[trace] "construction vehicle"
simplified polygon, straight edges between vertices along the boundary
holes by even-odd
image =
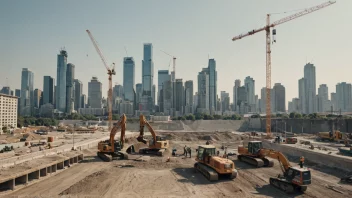
[[[328,132],[318,132],[317,136],[317,140],[325,141],[329,141],[334,142],[332,141],[339,142],[343,142],[345,138],[346,140],[347,138],[347,136],[343,133],[337,130],[332,131]]]
[[[148,144],[148,147],[139,149],[139,153],[142,154],[150,154],[154,155],[163,156],[164,151],[169,148],[169,141],[164,138],[166,137],[161,136],[157,136],[154,130],[148,122],[144,116],[145,115],[140,115],[140,133],[137,139],[138,142],[142,142],[145,144],[149,143]],[[148,129],[152,135],[153,138],[148,142],[145,138],[144,140],[144,128],[146,125]]]
[[[98,150],[97,154],[103,161],[107,161],[107,162],[111,161],[115,159],[128,159],[128,157],[127,153],[123,152],[122,153],[123,146],[124,148],[125,137],[126,121],[126,117],[124,113],[120,118],[120,120],[115,124],[111,130],[109,140],[102,141],[98,143]],[[121,128],[121,131],[120,140],[115,140],[115,136],[119,128]]]
[[[292,20],[303,16],[331,5],[337,2],[335,1],[328,1],[328,2],[312,7],[291,15],[283,18],[272,23],[270,23],[270,14],[267,14],[266,24],[264,27],[257,29],[251,29],[251,30],[232,38],[232,41],[235,41],[262,31],[266,31],[266,41],[265,39],[266,45],[266,128],[267,138],[271,138],[271,113],[272,115],[271,106],[271,96],[270,92],[271,88],[271,46],[272,44],[270,35],[271,31],[271,28],[275,28],[274,27]],[[273,39],[273,43],[276,42],[276,29],[273,29],[272,33],[274,38]]]
[[[248,148],[239,147],[239,160],[244,161],[248,163],[256,165],[260,164],[269,159],[265,158],[268,157],[279,160],[280,167],[284,175],[279,175],[275,178],[270,178],[270,184],[274,186],[283,190],[288,193],[291,193],[297,190],[304,191],[307,189],[307,185],[311,184],[311,177],[310,170],[303,167],[303,161],[301,167],[292,167],[289,162],[285,155],[278,151],[270,149],[262,148],[262,141],[250,141],[248,144]],[[273,163],[269,163],[270,166],[273,166]]]
[[[287,137],[285,138],[280,136],[276,136],[275,141],[273,142],[277,143],[282,144],[280,143],[289,144],[296,144],[297,142],[297,138],[293,137]]]
[[[260,141],[249,141],[248,144],[248,146],[246,147],[242,145],[238,146],[238,153],[239,153],[238,157],[237,157],[239,161],[242,161],[255,166],[258,167],[273,167],[274,165],[274,161],[270,159],[265,158],[265,156],[260,155],[260,151],[263,149],[262,142]]]
[[[215,146],[211,145],[200,145],[196,151],[197,151],[197,155],[195,159],[197,161],[194,165],[194,168],[201,173],[210,181],[216,181],[218,180],[220,175],[228,176],[231,180],[237,177],[237,171],[235,168],[234,162],[233,161],[226,158],[223,158],[216,155],[216,150]]]

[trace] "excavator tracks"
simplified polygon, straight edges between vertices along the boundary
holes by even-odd
[[[270,178],[270,184],[276,187],[277,188],[282,190],[287,193],[294,193],[296,191],[301,191],[303,192],[307,190],[307,186],[299,186],[285,180],[286,179],[276,178]]]
[[[217,181],[218,179],[218,173],[214,170],[200,163],[195,163],[194,166],[195,169],[201,173],[210,181]]]
[[[273,161],[266,158],[256,158],[248,156],[242,155],[238,155],[238,158],[239,160],[255,166],[259,168],[260,167],[272,167],[274,166],[274,162]]]
[[[112,156],[101,152],[97,152],[97,156],[102,160],[106,162],[108,162],[112,161]]]

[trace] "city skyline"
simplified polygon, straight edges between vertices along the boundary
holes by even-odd
[[[1,10],[8,22],[0,21],[1,25],[8,27],[4,32],[5,37],[11,38],[12,42],[5,41],[0,50],[4,56],[0,65],[6,72],[0,73],[1,85],[6,85],[5,79],[9,78],[8,83],[12,90],[20,88],[20,82],[13,79],[20,79],[21,68],[29,68],[34,74],[34,88],[43,89],[42,76],[51,76],[57,80],[55,70],[57,63],[56,56],[58,49],[65,46],[70,56],[70,62],[74,63],[76,67],[75,78],[81,80],[84,86],[83,93],[88,94],[87,85],[90,79],[94,75],[98,76],[103,85],[103,96],[106,97],[108,83],[104,68],[90,41],[84,30],[88,28],[92,30],[109,62],[117,63],[117,75],[113,77],[113,82],[122,82],[122,71],[123,59],[126,55],[124,45],[127,49],[128,55],[134,57],[136,64],[135,83],[142,83],[140,78],[142,69],[141,61],[143,54],[141,47],[144,43],[153,43],[154,49],[154,85],[157,85],[157,71],[169,68],[170,58],[159,50],[164,50],[177,57],[176,64],[176,79],[192,80],[197,88],[197,75],[200,69],[207,66],[208,58],[214,58],[217,62],[218,81],[217,94],[222,90],[232,94],[232,89],[235,79],[243,79],[247,76],[254,78],[256,83],[255,92],[259,96],[261,87],[265,87],[265,54],[261,52],[265,49],[264,34],[256,35],[246,40],[234,43],[229,39],[251,28],[259,27],[265,23],[265,14],[269,12],[284,11],[309,7],[323,2],[319,0],[307,2],[271,2],[267,3],[257,2],[261,6],[252,7],[254,13],[247,14],[241,11],[240,7],[248,7],[249,3],[227,2],[219,4],[209,2],[201,4],[197,14],[205,13],[212,8],[218,11],[222,10],[223,16],[216,12],[209,15],[204,15],[200,18],[191,13],[192,8],[200,5],[196,2],[189,2],[189,9],[183,9],[185,15],[180,18],[172,9],[170,15],[163,15],[164,11],[160,11],[153,4],[141,3],[151,10],[159,11],[143,20],[139,15],[129,20],[141,26],[136,29],[141,30],[147,26],[142,24],[147,20],[155,19],[155,24],[143,31],[134,31],[131,36],[121,33],[125,41],[118,38],[111,32],[104,30],[105,25],[94,25],[86,21],[95,17],[86,19],[79,17],[74,19],[68,15],[72,21],[63,20],[69,26],[78,25],[67,34],[50,33],[57,28],[45,28],[50,20],[57,21],[58,13],[54,13],[37,24],[36,28],[42,30],[44,35],[40,37],[34,35],[35,29],[15,25],[39,19],[32,14],[55,3],[44,3],[36,8],[37,3],[16,5],[18,12],[9,13],[14,4],[5,2]],[[311,61],[316,67],[316,85],[327,84],[330,92],[335,92],[336,84],[340,82],[351,82],[348,76],[350,69],[348,55],[352,45],[350,40],[340,40],[351,31],[345,31],[351,14],[344,11],[352,2],[336,2],[335,5],[306,17],[277,28],[277,42],[273,46],[272,85],[279,82],[286,87],[286,99],[285,104],[298,96],[297,80],[303,76],[302,66]],[[170,31],[165,19],[158,19],[161,15],[172,21],[179,20],[184,23],[176,23],[184,33]],[[108,18],[107,25],[119,26],[129,21],[115,22],[109,18],[119,18],[105,15],[92,21]],[[190,25],[186,23],[187,16],[194,23],[199,23],[198,29],[184,31]],[[332,73],[331,68],[337,68],[339,75],[326,77]],[[77,8],[80,4],[75,2],[70,4],[68,10]],[[219,26],[215,23],[208,27],[207,20],[219,21]],[[120,3],[110,2],[111,6],[123,4],[133,6],[133,3]],[[166,4],[160,3],[159,7],[168,7],[174,3]],[[177,2],[176,7],[181,8],[185,2]],[[13,58],[23,51],[27,53],[21,53],[22,59]],[[275,20],[284,17],[280,15],[271,17]],[[42,41],[39,47],[31,43]],[[28,57],[34,57],[40,52],[40,59]],[[340,35],[336,38],[328,39],[332,35]],[[47,14],[52,10],[48,8],[43,14]],[[34,6],[30,13],[26,8]],[[314,28],[309,27],[312,22],[316,24]],[[245,24],[240,18],[246,18]],[[53,38],[44,36],[53,34]],[[335,28],[325,29],[330,25]],[[198,39],[191,39],[193,45],[187,37]],[[83,21],[84,27],[78,23]],[[239,18],[239,13],[245,16]],[[169,33],[166,37],[165,30]],[[343,68],[348,71],[342,72]],[[219,30],[220,25],[223,30]]]

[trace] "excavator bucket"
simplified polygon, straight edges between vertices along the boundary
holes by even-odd
[[[138,142],[144,142],[142,143],[147,144],[147,140],[142,137],[143,136],[138,136],[137,139]]]

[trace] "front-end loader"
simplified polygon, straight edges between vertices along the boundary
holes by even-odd
[[[261,156],[259,152],[262,148],[263,150],[262,142],[260,141],[249,141],[247,147],[241,146],[243,145],[238,146],[238,152],[239,154],[237,158],[238,158],[238,160],[242,161],[255,166],[258,167],[270,167],[274,166],[274,161],[266,158],[265,156]]]
[[[237,170],[235,169],[235,165],[233,161],[226,158],[223,158],[216,155],[216,150],[215,146],[211,145],[199,145],[197,151],[197,155],[195,159],[197,162],[194,164],[194,168],[198,171],[202,173],[209,181],[217,181],[220,175],[228,176],[231,180],[237,177]]]
[[[99,142],[98,145],[98,151],[97,153],[98,157],[107,162],[111,161],[115,159],[128,159],[128,157],[127,153],[120,151],[123,149],[125,140],[126,121],[126,117],[124,113],[120,118],[120,120],[115,124],[111,130],[109,140]],[[117,132],[120,127],[121,131],[120,140],[116,140],[114,139]]]
[[[142,142],[145,144],[146,144],[148,143],[148,147],[145,148],[141,148],[139,151],[140,154],[150,154],[154,155],[163,156],[164,151],[169,148],[169,141],[164,138],[166,137],[161,136],[157,136],[154,130],[144,116],[145,115],[140,115],[140,133],[137,139],[138,142]],[[152,135],[152,140],[148,141],[145,139],[144,138],[144,127],[146,126]]]

